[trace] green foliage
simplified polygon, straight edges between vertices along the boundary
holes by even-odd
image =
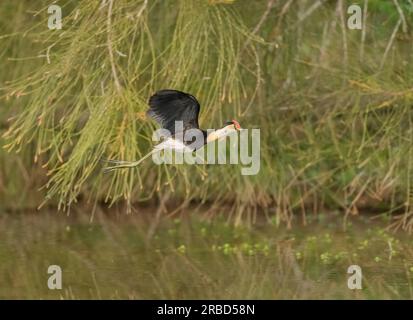
[[[412,130],[413,70],[411,8],[408,2],[399,0],[401,11],[391,2],[369,1],[365,31],[346,28],[346,1],[330,1],[314,6],[312,1],[276,1],[271,9],[266,1],[209,1],[205,0],[131,1],[96,1],[58,1],[63,8],[63,30],[47,30],[46,1],[36,7],[38,15],[29,14],[20,6],[16,13],[16,30],[1,24],[0,41],[4,42],[0,56],[29,60],[2,61],[7,71],[1,75],[0,82],[7,111],[0,114],[3,120],[13,115],[13,120],[4,135],[6,150],[22,151],[21,159],[35,159],[39,176],[49,175],[46,199],[57,202],[64,208],[72,205],[79,197],[111,203],[123,198],[129,205],[164,195],[187,204],[191,201],[233,205],[230,214],[234,222],[252,221],[258,208],[290,225],[293,212],[300,212],[304,220],[307,212],[340,208],[346,217],[362,209],[405,213],[400,221],[404,227],[411,228],[413,128]],[[225,118],[237,118],[244,128],[261,128],[261,172],[256,176],[242,176],[238,166],[155,166],[149,160],[136,170],[121,170],[111,175],[102,176],[100,158],[136,160],[152,148],[151,135],[155,125],[145,118],[147,97],[160,88],[175,88],[193,93],[201,102],[201,125],[207,128],[220,126]],[[3,3],[9,13],[17,4]],[[13,183],[18,178],[11,176],[3,184]],[[3,161],[11,155],[1,155]],[[395,29],[400,18],[403,23]]]
[[[230,10],[206,4],[202,1],[180,1],[177,16],[170,17],[171,4],[148,3],[143,1],[138,5],[129,1],[117,1],[112,5],[102,6],[100,0],[79,3],[64,20],[65,28],[63,32],[44,30],[35,34],[46,47],[45,61],[30,76],[6,86],[7,96],[18,96],[30,93],[28,104],[20,113],[4,136],[11,142],[6,145],[7,150],[18,150],[28,142],[36,142],[36,159],[47,153],[45,165],[51,177],[49,182],[48,197],[59,195],[61,206],[70,205],[81,191],[86,179],[93,173],[101,158],[136,159],[150,148],[150,131],[154,126],[145,119],[147,97],[158,88],[171,87],[194,92],[203,102],[203,111],[213,119],[218,119],[222,124],[224,103],[232,104],[239,115],[241,95],[247,95],[243,82],[240,52],[243,44],[251,39],[246,29]],[[187,170],[164,168],[158,179],[151,179],[148,164],[140,171],[118,172],[105,187],[113,200],[122,196],[130,200],[135,182],[139,180],[140,196],[146,197],[166,183],[172,183],[171,175],[178,173],[188,177]],[[96,186],[98,190],[102,187],[98,176]]]

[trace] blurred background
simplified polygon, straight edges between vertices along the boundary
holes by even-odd
[[[54,1],[4,0],[0,2],[0,120],[1,139],[0,162],[0,262],[0,298],[337,298],[413,298],[413,257],[411,233],[413,226],[413,125],[413,2],[409,0],[258,0],[128,0]],[[157,126],[146,118],[148,96],[165,87],[195,94],[201,104],[200,125],[206,128],[220,127],[225,120],[236,118],[245,129],[261,129],[261,169],[256,176],[243,176],[238,165],[155,165],[148,160],[137,169],[102,174],[101,158],[135,160],[146,154],[153,147],[152,132]],[[351,264],[364,265],[363,290],[348,290],[346,269]],[[53,263],[63,267],[63,290],[48,290],[47,267]],[[48,25],[52,3],[62,9],[62,29],[50,30]],[[352,18],[360,22],[359,28],[351,28]],[[354,3],[358,9],[348,11]]]

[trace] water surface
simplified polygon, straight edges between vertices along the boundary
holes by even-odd
[[[253,299],[413,299],[413,238],[405,233],[392,233],[385,230],[382,223],[365,218],[351,221],[345,232],[342,227],[342,220],[338,217],[301,226],[297,223],[291,231],[267,222],[251,227],[234,227],[218,219],[203,221],[202,216],[189,214],[180,218],[165,218],[155,225],[154,219],[143,218],[139,215],[122,215],[98,214],[91,223],[89,214],[75,214],[68,216],[52,212],[47,214],[46,213],[0,214],[0,298],[25,299]],[[49,276],[47,272],[49,265],[58,265],[62,268],[63,286],[61,290],[50,290],[46,284]],[[362,290],[349,290],[347,268],[354,263],[362,268]]]

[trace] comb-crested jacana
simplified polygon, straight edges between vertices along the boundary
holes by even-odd
[[[200,110],[200,104],[194,96],[180,91],[175,90],[165,89],[157,92],[149,98],[149,109],[146,114],[159,123],[162,128],[169,131],[170,136],[160,143],[155,146],[152,151],[137,161],[107,160],[106,161],[116,165],[105,168],[105,173],[116,169],[125,168],[129,168],[137,166],[144,160],[154,153],[168,149],[183,152],[192,152],[215,140],[220,139],[229,135],[234,132],[241,130],[239,123],[235,120],[227,121],[222,128],[214,131],[208,132],[199,128],[198,118]],[[189,132],[190,136],[196,138],[186,142],[185,138]],[[176,122],[180,122],[181,126],[176,126]]]

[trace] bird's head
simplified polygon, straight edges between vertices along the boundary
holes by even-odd
[[[229,120],[225,122],[223,128],[219,130],[218,131],[219,138],[223,138],[224,137],[232,134],[242,130],[240,124],[235,120]]]
[[[225,122],[223,127],[209,134],[207,139],[207,143],[218,139],[222,139],[238,131],[241,131],[242,129],[239,123],[235,120],[231,120]]]
[[[239,123],[235,120],[229,120],[225,122],[224,127],[225,128],[229,131],[240,131],[241,129],[241,127]]]

